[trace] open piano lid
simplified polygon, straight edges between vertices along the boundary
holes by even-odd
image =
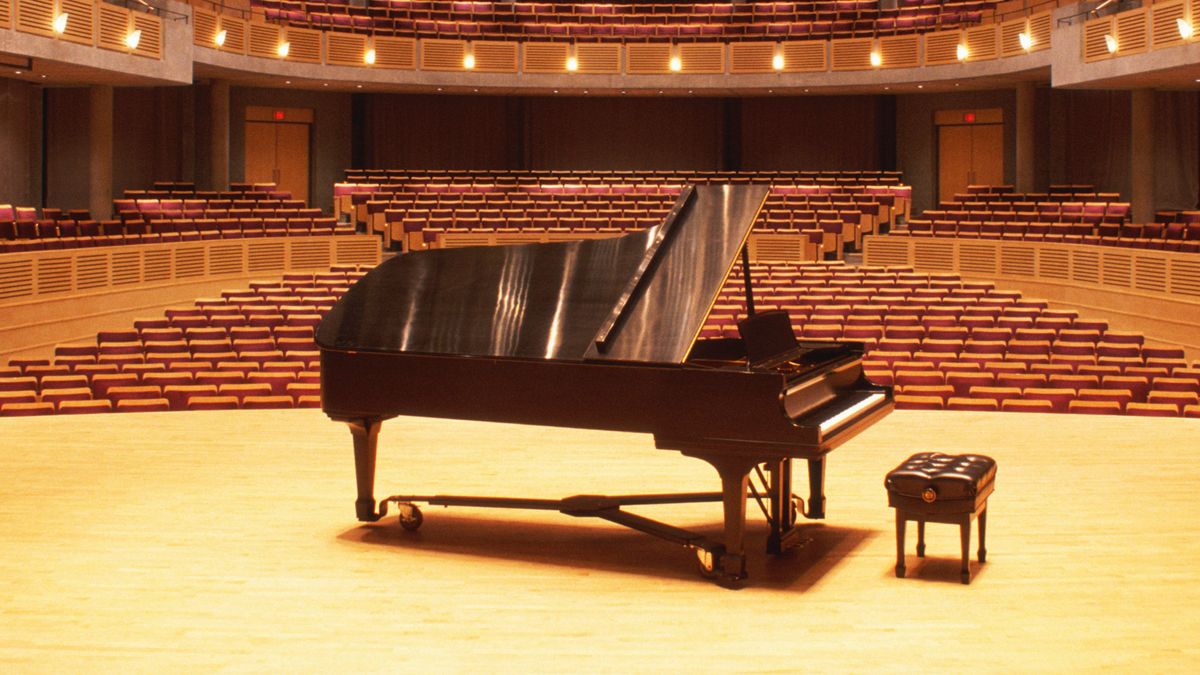
[[[323,319],[316,333],[316,343],[323,349],[396,353],[683,364],[765,201],[769,187],[754,185],[702,185],[686,188],[663,223],[645,230],[618,237],[557,243],[430,250],[398,256],[381,264],[352,286]]]

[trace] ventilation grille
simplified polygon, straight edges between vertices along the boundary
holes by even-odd
[[[80,290],[85,290],[103,287],[108,284],[109,274],[108,253],[80,255],[77,259],[76,268],[76,287]]]
[[[869,37],[860,39],[846,39],[833,41],[831,49],[831,65],[833,71],[862,70],[871,68],[870,61],[870,55],[872,48],[872,41]]]
[[[960,270],[965,273],[972,273],[991,276],[996,274],[996,248],[995,244],[972,243],[962,242],[959,247],[958,257]]]
[[[1100,260],[1099,253],[1094,251],[1088,251],[1076,250],[1073,256],[1071,277],[1073,281],[1089,284],[1098,284],[1100,279]]]
[[[98,5],[99,11],[99,16],[97,36],[97,45],[102,48],[111,50],[124,52],[128,51],[125,40],[129,30],[129,11],[124,8],[105,3]]]
[[[335,264],[378,264],[380,260],[380,249],[377,240],[373,237],[343,237],[335,239],[334,243],[335,255]]]
[[[1139,9],[1115,15],[1116,33],[1118,44],[1118,55],[1124,55],[1143,52],[1147,50],[1148,43],[1147,26],[1145,10]]]
[[[135,54],[149,58],[160,59],[162,52],[162,21],[161,17],[134,11],[131,15],[133,28],[142,31],[137,48],[131,51]]]
[[[1020,276],[1031,277],[1036,276],[1036,249],[1032,247],[1001,245],[999,273],[1004,276]]]
[[[906,266],[912,264],[909,252],[909,239],[893,236],[887,237],[867,237],[864,243],[864,264],[875,266]]]
[[[285,269],[285,259],[286,247],[283,242],[258,242],[248,247],[247,255],[248,269],[251,273],[256,272],[277,271]]]
[[[52,23],[55,14],[53,0],[16,0],[16,27],[18,31],[48,36],[53,36]]]
[[[725,47],[723,43],[689,43],[678,46],[681,60],[682,72],[691,73],[703,73],[716,74],[725,72]]]
[[[1183,43],[1183,39],[1179,32],[1176,21],[1187,18],[1187,8],[1184,0],[1173,0],[1169,2],[1161,2],[1151,6],[1151,41],[1154,48],[1170,46]]]
[[[1107,50],[1105,36],[1112,32],[1112,22],[1111,17],[1085,22],[1084,29],[1083,55],[1085,63],[1110,58],[1111,54]]]
[[[998,32],[996,23],[968,28],[964,33],[964,42],[969,50],[968,61],[990,60],[997,57],[999,50],[999,43]]]
[[[82,44],[93,45],[95,38],[95,23],[96,3],[91,0],[61,0],[60,4],[61,10],[69,15],[65,32],[61,35],[61,39]]]
[[[957,47],[961,39],[960,31],[943,31],[941,32],[933,32],[925,34],[925,63],[929,65],[950,64],[957,62]]]
[[[915,35],[909,35],[885,37],[879,39],[879,50],[881,57],[881,67],[888,68],[916,67],[920,65],[920,45],[919,36]]]
[[[1170,264],[1170,289],[1172,293],[1196,297],[1200,297],[1200,261],[1189,260],[1185,261],[1176,259]]]
[[[247,53],[247,24],[243,19],[223,15],[220,20],[219,25],[219,30],[226,30],[226,40],[220,51],[243,54]]]
[[[730,73],[765,73],[774,71],[773,60],[775,52],[775,44],[768,42],[732,42],[730,46]]]
[[[812,41],[790,42],[781,44],[785,63],[784,72],[815,72],[828,70],[828,62],[827,41],[819,40]]]
[[[205,272],[205,256],[206,248],[202,246],[179,247],[175,252],[175,262],[176,278],[202,277]]]
[[[523,50],[523,72],[560,73],[564,73],[568,56],[568,45],[561,43],[525,43]]]
[[[1159,257],[1139,256],[1134,259],[1135,264],[1134,273],[1134,287],[1138,289],[1160,293],[1168,293],[1167,272],[1167,259]]]
[[[235,275],[241,273],[244,268],[243,263],[243,246],[239,243],[229,245],[214,245],[209,249],[208,266],[208,275],[215,276]]]
[[[134,284],[138,283],[141,277],[141,257],[139,251],[122,251],[112,253],[112,274],[111,283],[115,286]]]
[[[217,15],[213,12],[197,7],[193,7],[193,43],[197,46],[212,48],[216,48],[215,37],[218,31],[217,24]]]
[[[1132,267],[1132,256],[1128,254],[1111,253],[1105,252],[1102,257],[1101,282],[1106,285],[1126,287],[1130,286]]]
[[[515,73],[518,68],[518,47],[516,42],[473,42],[473,52],[475,59],[475,70],[483,72],[494,72]]]
[[[1058,249],[1042,248],[1038,257],[1038,275],[1043,278],[1066,280],[1070,279],[1070,252],[1065,249]]]
[[[410,38],[376,37],[374,44],[376,52],[376,67],[412,70],[416,65],[416,41]]]
[[[954,242],[928,241],[914,241],[913,265],[917,268],[940,270],[950,270],[954,268]]]
[[[143,264],[144,273],[143,280],[148,282],[163,281],[171,280],[172,272],[171,262],[172,258],[170,249],[155,249],[146,251]]]
[[[255,23],[248,24],[249,30],[249,43],[248,53],[253,56],[272,58],[278,58],[277,50],[280,43],[280,35],[278,27],[274,25]]]
[[[320,63],[322,47],[321,40],[322,31],[316,30],[288,27],[286,31],[286,38],[290,45],[287,60],[306,63]]]
[[[575,49],[578,62],[578,72],[588,74],[616,74],[620,72],[620,58],[621,54],[620,45],[616,44],[596,43],[598,44],[578,44]]]
[[[12,13],[10,0],[0,0],[0,28],[12,28]]]
[[[669,44],[661,43],[659,44],[630,44],[626,45],[627,72],[631,74],[662,74],[670,72],[669,65],[671,54],[671,48]]]
[[[1051,13],[1048,11],[1042,13],[1033,15],[1029,17],[1029,28],[1030,34],[1033,40],[1033,44],[1030,51],[1038,51],[1050,48],[1052,39],[1052,20]]]
[[[327,241],[293,241],[290,247],[289,267],[294,269],[299,268],[316,268],[329,267],[332,263],[330,255],[330,247]]]
[[[326,56],[326,62],[333,65],[361,66],[365,65],[364,58],[367,50],[366,41],[366,35],[331,31],[326,34],[327,51]],[[376,58],[378,62],[378,52]]]
[[[457,40],[441,40],[427,39],[420,41],[421,63],[421,70],[450,71],[463,71],[463,60],[465,53],[465,43]]]
[[[72,289],[72,260],[69,256],[59,258],[44,258],[40,260],[37,269],[37,286],[39,294],[49,294],[65,292]]]
[[[1020,34],[1026,31],[1028,27],[1028,23],[1025,18],[1004,22],[1000,24],[1000,43],[1001,47],[1000,52],[1002,56],[1006,57],[1019,56],[1025,52],[1020,43]]]
[[[437,236],[443,248],[455,248],[475,246],[488,246],[490,243],[488,235],[466,234],[442,234]]]
[[[33,261],[28,259],[22,260],[0,260],[0,299],[28,296],[33,294]]]
[[[755,261],[777,261],[802,262],[806,260],[805,252],[807,237],[803,235],[758,235],[752,234],[750,238],[750,258]]]

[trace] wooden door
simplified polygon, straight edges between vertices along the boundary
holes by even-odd
[[[261,122],[247,121],[245,127],[244,181],[255,183],[273,182],[276,168],[275,149],[276,143],[275,124],[271,122]]]
[[[280,190],[290,192],[293,199],[302,200],[307,204],[309,193],[309,125],[297,123],[280,123],[275,125],[276,137],[276,182]]]
[[[310,176],[310,128],[313,118],[311,109],[278,109],[258,107],[248,107],[246,116],[245,129],[244,181],[254,183],[275,183],[280,191],[290,192],[293,199],[308,201]]]
[[[952,201],[955,194],[966,192],[967,185],[971,184],[970,178],[972,170],[972,127],[959,125],[949,126],[938,127],[938,162],[939,182],[938,201]]]
[[[1004,157],[1003,124],[988,124],[970,127],[972,131],[972,183],[986,185],[1004,185]]]
[[[955,194],[965,193],[968,185],[1004,185],[1004,126],[1002,109],[983,109],[979,110],[944,110],[935,112],[934,119],[937,132],[938,201],[952,201]]]

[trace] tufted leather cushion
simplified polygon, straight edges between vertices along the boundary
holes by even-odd
[[[980,455],[948,455],[940,453],[919,453],[912,456],[886,475],[885,486],[889,491],[908,497],[923,498],[927,501],[973,499],[979,492],[981,487],[993,482],[996,472],[996,463],[992,458]],[[927,491],[931,489],[933,500]]]

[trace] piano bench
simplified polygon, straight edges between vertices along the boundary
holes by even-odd
[[[960,528],[962,559],[961,583],[970,583],[969,557],[971,520],[977,517],[979,522],[978,561],[982,563],[986,561],[985,535],[986,531],[987,499],[994,489],[996,462],[992,458],[980,455],[948,455],[940,453],[916,453],[887,474],[885,481],[890,506],[896,509],[897,561],[895,572],[897,577],[905,577],[905,528],[907,520],[918,522],[917,556],[925,557],[924,529],[926,522],[958,524]]]

